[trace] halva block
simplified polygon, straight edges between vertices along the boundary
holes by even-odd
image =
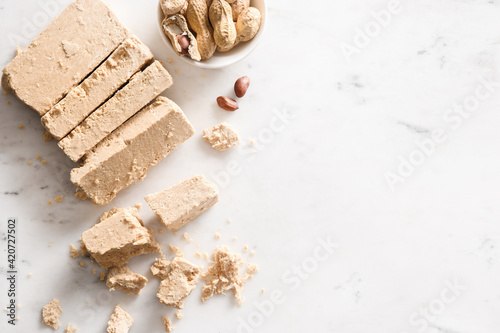
[[[92,113],[79,125],[74,129],[65,137],[58,144],[68,156],[75,162],[79,159],[108,135],[150,102],[173,83],[172,78],[168,72],[159,61],[156,61],[143,71],[136,73],[125,86],[121,89],[100,107]]]
[[[98,205],[106,204],[114,198],[119,191],[135,182],[144,178],[148,169],[164,158],[180,144],[185,141],[194,134],[194,129],[182,111],[175,103],[164,97],[159,96],[150,106],[143,109],[122,125],[114,132],[95,147],[87,156],[84,163],[71,171],[71,181]]]
[[[181,182],[163,191],[157,193],[146,195],[145,200],[153,211],[162,221],[168,230],[177,230],[188,222],[193,219],[212,206],[218,201],[218,192],[214,184],[206,179],[203,175],[198,175]]]
[[[20,53],[3,69],[2,86],[5,90],[13,93],[22,101],[42,115],[48,111],[110,55],[113,50],[130,34],[127,30],[118,20],[112,11],[101,0],[77,0],[72,3],[37,36],[28,47]]]
[[[81,239],[82,244],[90,255],[102,268],[117,267],[124,265],[131,258],[139,254],[158,252],[161,250],[160,245],[155,241],[153,232],[150,228],[146,228],[138,215],[137,208],[127,208],[116,209],[103,215],[103,220],[82,234]]]
[[[80,84],[74,88],[48,112],[42,118],[42,123],[51,135],[59,141],[78,125],[90,114],[110,97],[123,85],[129,80],[131,76],[139,71],[148,63],[152,61],[154,57],[148,47],[142,43],[134,36],[131,36],[121,43],[121,44],[99,67]]]

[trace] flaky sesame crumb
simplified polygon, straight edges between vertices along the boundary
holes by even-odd
[[[174,231],[174,235],[177,236],[178,234],[178,232],[176,231]]]
[[[65,327],[64,333],[73,333],[77,332],[77,328],[69,324],[67,324],[66,329]]]
[[[81,200],[86,200],[88,198],[86,194],[84,193],[86,192],[80,191],[76,190],[78,191],[74,194],[74,198],[75,197]]]
[[[142,205],[141,203],[137,203],[133,206],[137,209],[139,209],[143,206]]]
[[[56,329],[60,326],[60,322],[59,320],[61,315],[63,311],[60,305],[60,304],[59,300],[54,298],[49,303],[44,306],[43,305],[42,314],[42,323],[54,329]]]
[[[255,251],[253,250],[250,252],[250,255],[252,255],[252,257],[255,253]]]
[[[45,160],[41,160],[41,164],[45,164],[48,162]]]
[[[161,233],[159,234],[163,233],[164,230],[160,228],[158,231],[158,233]]]
[[[39,156],[38,154],[36,157],[37,160],[40,160],[41,158],[40,154]]]
[[[226,291],[232,290],[237,301],[241,305],[243,301],[241,292],[244,285],[253,275],[258,270],[256,265],[248,264],[246,273],[240,274],[240,267],[243,263],[240,254],[230,252],[228,248],[224,246],[221,246],[216,249],[212,255],[213,264],[204,272],[203,272],[201,277],[205,282],[202,291],[202,301],[204,302],[211,297],[218,294],[225,294]]]
[[[63,195],[59,195],[55,197],[54,200],[56,202],[62,202],[63,198]]]
[[[201,256],[203,255],[199,252],[196,252],[195,255],[199,258],[203,257]]]
[[[243,248],[244,251],[247,251],[248,249],[248,245],[245,245]]]
[[[33,164],[31,163],[33,162],[29,161],[26,163],[30,166]]]
[[[166,61],[169,63],[173,63],[174,61],[174,59],[172,58],[170,58]]]
[[[179,319],[183,318],[182,312],[179,310],[175,312],[175,315],[177,319]]]
[[[183,235],[183,238],[189,242],[193,241],[192,240],[190,236],[186,231]]]
[[[231,223],[232,221],[229,217],[227,220],[227,223]]]
[[[175,327],[173,325],[170,319],[166,316],[162,316],[162,319],[165,327],[165,331],[170,333],[171,332],[172,332]]]
[[[81,261],[80,260],[79,264],[81,267],[85,267],[85,262]]]
[[[169,243],[169,247],[170,251],[175,253],[179,252],[179,248],[173,245],[170,245]]]
[[[22,130],[26,127],[24,125],[20,125],[17,127],[21,130]]]
[[[33,273],[28,273],[27,277],[29,278],[33,276]]]
[[[48,205],[52,205],[52,201],[50,199],[48,202]]]
[[[97,269],[96,268],[92,268],[91,273],[92,271],[92,274],[96,275],[97,273]]]
[[[219,232],[215,233],[215,237],[216,239],[220,239],[221,237],[219,233],[217,233]]]
[[[106,277],[106,273],[103,271],[101,271],[100,274],[100,280],[103,281]]]

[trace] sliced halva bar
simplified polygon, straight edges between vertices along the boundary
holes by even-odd
[[[148,169],[164,158],[180,144],[185,141],[194,134],[194,129],[182,111],[175,103],[168,99],[160,96],[150,105],[143,109],[122,125],[114,132],[96,146],[87,156],[84,163],[71,171],[71,182],[80,187],[93,202],[99,205],[105,204],[112,200],[120,190],[145,177]]]
[[[67,155],[75,162],[79,159],[125,121],[146,105],[163,91],[172,85],[172,78],[168,72],[159,61],[155,62],[142,71],[134,75],[129,82],[110,99],[95,111],[58,143]]]
[[[123,265],[131,258],[137,255],[147,253],[160,252],[160,245],[155,241],[153,232],[150,228],[146,228],[138,215],[137,208],[130,208],[115,209],[109,212],[104,213],[100,222],[82,234],[81,239],[82,244],[90,255],[102,268],[119,267]]]
[[[5,90],[13,93],[22,101],[42,115],[49,111],[53,106],[109,56],[109,54],[130,34],[127,30],[118,20],[112,11],[101,0],[77,0],[72,3],[37,37],[32,42],[29,46],[18,55],[3,69],[2,86]]]
[[[51,135],[58,140],[62,139],[66,135],[86,118],[91,113],[111,96],[136,73],[153,60],[154,57],[149,48],[138,40],[135,36],[130,36],[111,54],[107,60],[103,63],[89,76],[80,84],[72,89],[67,95],[48,112],[42,118],[42,123]]]
[[[214,184],[201,175],[199,175],[183,181],[163,191],[156,193],[147,195],[144,199],[153,211],[163,222],[167,229],[176,230],[180,228],[188,222],[193,219],[212,206],[218,201],[218,193]]]

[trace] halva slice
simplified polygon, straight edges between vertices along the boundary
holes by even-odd
[[[58,328],[60,325],[59,319],[63,311],[60,305],[60,304],[59,300],[54,298],[47,304],[43,307],[42,312],[42,323],[54,329],[54,330]]]
[[[127,333],[132,325],[134,321],[134,319],[118,305],[116,305],[115,309],[108,322],[107,333]]]
[[[254,273],[258,270],[257,266],[250,264],[248,265],[246,273],[240,275],[240,267],[243,263],[240,254],[231,253],[227,247],[221,246],[216,249],[212,255],[213,263],[205,272],[203,272],[201,277],[205,282],[202,291],[202,301],[204,302],[209,298],[216,294],[224,294],[226,291],[233,290],[234,296],[240,305],[242,302],[241,291],[247,280],[252,277]]]
[[[170,271],[167,276],[160,284],[157,295],[158,300],[165,305],[174,307],[178,309],[182,309],[186,299],[195,287],[201,272],[199,267],[187,261],[181,256],[181,255],[177,255],[170,264]]]
[[[130,270],[128,266],[124,265],[120,267],[111,267],[108,272],[106,285],[112,290],[120,290],[128,294],[138,295],[147,282],[147,278],[140,274],[134,273]]]
[[[234,128],[227,123],[223,122],[224,123],[208,128],[203,131],[203,139],[211,144],[213,148],[219,151],[223,151],[240,144],[240,141],[238,133]]]
[[[155,241],[153,232],[150,228],[146,228],[138,215],[137,208],[128,208],[114,209],[111,213],[106,214],[105,218],[88,230],[83,233],[81,239],[82,244],[90,255],[102,268],[117,267],[124,265],[129,259],[137,255],[162,251],[160,245]]]
[[[42,115],[48,111],[73,88],[77,85],[101,63],[106,59],[109,55],[130,34],[127,30],[118,20],[112,11],[101,0],[77,0],[72,3],[37,36],[27,48],[20,53],[3,69],[2,86],[5,90],[13,93],[22,101]]]
[[[123,85],[129,80],[131,76],[141,70],[146,64],[151,62],[154,57],[149,48],[138,40],[136,36],[131,36],[121,43],[121,44],[95,71],[76,87],[75,87],[60,101],[48,112],[42,118],[42,123],[51,135],[59,141],[78,125],[90,114],[110,97]]]
[[[177,230],[209,208],[213,206],[218,200],[218,192],[214,184],[206,179],[203,175],[198,175],[181,182],[163,191],[156,193],[147,195],[144,199],[153,211],[161,220],[168,230]]]
[[[114,132],[95,147],[87,156],[84,163],[71,171],[71,181],[98,205],[104,205],[113,199],[119,191],[135,182],[144,178],[148,169],[164,158],[179,145],[193,135],[194,129],[182,111],[175,103],[168,99],[160,96],[149,106],[143,109],[122,125]]]
[[[125,86],[121,89],[100,107],[92,113],[79,125],[74,129],[65,137],[58,144],[70,159],[76,162],[91,149],[128,119],[145,106],[166,89],[172,85],[172,78],[168,72],[159,61],[156,61],[143,71],[136,73]]]

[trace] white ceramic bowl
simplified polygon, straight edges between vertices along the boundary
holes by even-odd
[[[245,42],[241,42],[230,51],[221,53],[216,51],[212,58],[198,62],[193,60],[188,56],[178,56],[184,61],[192,65],[203,68],[222,68],[233,64],[241,60],[250,54],[256,48],[262,37],[265,29],[267,12],[266,0],[251,0],[251,6],[257,8],[261,13],[262,18],[261,21],[261,26],[257,34],[252,40]],[[175,50],[173,48],[169,38],[164,33],[162,27],[162,22],[164,18],[164,15],[161,9],[160,5],[158,5],[158,26],[163,41],[172,52],[176,54]]]

